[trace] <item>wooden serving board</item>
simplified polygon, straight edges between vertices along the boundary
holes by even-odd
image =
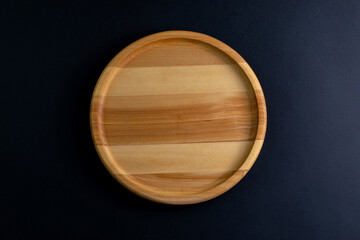
[[[190,204],[205,201],[220,195],[236,184],[249,170],[255,161],[263,144],[266,128],[266,109],[264,96],[261,87],[255,74],[241,56],[228,46],[213,38],[203,34],[185,31],[168,31],[151,35],[134,42],[119,53],[107,66],[100,77],[93,94],[90,114],[92,135],[98,153],[107,169],[119,182],[138,195],[157,202],[172,204]]]

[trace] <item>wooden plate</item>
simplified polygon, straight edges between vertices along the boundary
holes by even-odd
[[[263,144],[266,128],[266,108],[263,93],[257,78],[249,66],[239,54],[223,43],[207,35],[185,31],[167,31],[145,37],[133,43],[120,52],[107,66],[100,77],[93,94],[90,113],[92,136],[98,153],[107,169],[119,182],[138,195],[157,202],[172,204],[191,204],[211,199],[223,193],[235,185],[249,170],[255,161]]]

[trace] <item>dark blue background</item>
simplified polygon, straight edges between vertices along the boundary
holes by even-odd
[[[360,1],[185,1],[70,1],[65,3],[49,1],[0,1],[1,91],[1,150],[0,239],[56,238],[63,239],[265,239],[360,239]],[[92,91],[101,72],[116,53],[132,42],[151,33],[174,29],[196,31],[210,35],[228,44],[244,57],[258,76],[266,97],[268,112],[268,127],[265,144],[254,167],[240,183],[224,195],[205,203],[188,206],[166,206],[143,200],[127,191],[111,177],[100,162],[92,143],[89,127],[89,107]]]

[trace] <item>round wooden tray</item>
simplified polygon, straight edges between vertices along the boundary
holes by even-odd
[[[220,195],[235,185],[249,170],[257,158],[264,140],[266,128],[266,109],[264,96],[257,78],[249,66],[239,54],[225,44],[207,35],[185,31],[167,31],[145,37],[133,43],[124,49],[110,62],[101,75],[93,93],[90,116],[92,135],[98,153],[109,172],[123,185],[140,196],[158,202],[170,204],[190,204],[205,201]]]

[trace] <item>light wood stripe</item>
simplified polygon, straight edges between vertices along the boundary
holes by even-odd
[[[253,89],[247,77],[241,68],[235,64],[229,65],[217,65],[195,66],[152,67],[126,68],[119,69],[115,69],[113,78],[107,91],[104,95],[110,96],[151,95],[182,94],[201,93],[237,92],[240,91],[244,92],[248,91],[253,92]]]
[[[137,49],[124,61],[119,62],[115,61],[111,62],[111,66],[130,68],[151,67],[160,67],[183,66],[217,65],[230,64],[236,62],[221,50],[211,45],[197,40],[189,39],[172,38],[170,39],[164,39],[154,42],[150,45],[144,45],[141,49]]]
[[[103,148],[112,153],[114,159],[114,163],[121,166],[123,171],[129,174],[148,174],[171,173],[209,173],[213,172],[221,173],[238,170],[247,157],[255,141],[244,141],[242,142],[227,142],[205,143],[181,144],[168,144],[146,145],[111,146],[104,146]],[[114,174],[120,174],[123,172],[114,172]]]

